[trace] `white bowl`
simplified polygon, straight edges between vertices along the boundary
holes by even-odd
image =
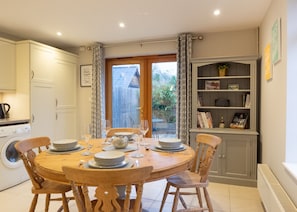
[[[134,134],[133,132],[115,132],[114,135],[117,136],[127,137],[129,141],[130,139],[131,141],[131,139]]]
[[[52,144],[55,149],[60,150],[69,150],[74,149],[77,145],[77,143],[78,141],[74,139],[64,139],[60,140],[52,141]]]
[[[113,146],[117,149],[123,149],[127,147],[128,143],[128,137],[124,137],[120,136],[118,137],[116,136],[112,138],[112,142]]]
[[[94,159],[97,164],[101,166],[113,166],[119,164],[125,160],[125,154],[123,152],[117,151],[101,151],[103,152],[99,152],[94,155]]]
[[[182,144],[180,139],[172,138],[163,138],[159,140],[159,145],[163,148],[168,148],[170,149],[179,148],[181,145]]]

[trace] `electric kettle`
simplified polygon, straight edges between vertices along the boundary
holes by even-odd
[[[0,103],[0,119],[4,119],[9,117],[8,114],[8,113],[10,109],[10,105],[6,103]]]

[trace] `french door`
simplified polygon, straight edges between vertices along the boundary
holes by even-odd
[[[163,55],[161,56],[153,56],[113,59],[107,59],[106,64],[106,118],[112,121],[112,127],[135,127],[141,119],[145,119],[149,121],[150,130],[147,134],[148,138],[154,133],[171,134],[175,134],[175,112],[176,98],[175,94],[176,64],[176,55]],[[165,105],[169,103],[171,105]]]

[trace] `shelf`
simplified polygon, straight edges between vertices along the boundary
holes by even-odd
[[[191,131],[189,132],[204,133],[214,133],[227,134],[231,134],[248,135],[256,135],[260,134],[256,131],[248,129],[241,129],[223,128],[194,128],[189,130]]]
[[[221,109],[228,110],[250,110],[250,108],[248,107],[225,107],[209,106],[197,106],[197,109],[218,109],[223,110]]]
[[[216,89],[218,90],[214,89],[212,90],[198,89],[197,92],[233,92],[231,93],[236,92],[250,92],[250,89],[241,89],[237,90],[227,89]]]
[[[225,76],[221,77],[217,76],[208,76],[206,77],[197,77],[198,80],[209,80],[220,79],[224,80],[222,79],[248,79],[252,77],[248,76]]]
[[[243,61],[234,59],[234,61],[223,61],[229,65],[229,68],[226,76],[218,76],[217,64],[223,62],[220,60],[211,62],[207,61],[202,61],[192,64],[192,86],[193,90],[192,101],[193,105],[192,110],[193,110],[192,117],[192,128],[199,126],[199,121],[197,116],[197,112],[211,112],[213,126],[218,128],[222,116],[226,126],[229,126],[233,118],[235,113],[247,113],[249,118],[248,119],[247,127],[253,130],[257,130],[256,113],[256,80],[256,61],[252,60],[247,60]],[[231,131],[226,128],[219,130],[233,133],[232,128]],[[246,98],[248,98],[248,102],[250,102],[249,107],[245,107]]]
[[[219,58],[210,60],[200,60],[192,63],[192,120],[190,132],[191,142],[195,143],[195,139],[196,135],[202,133],[216,135],[222,138],[222,142],[219,147],[215,156],[210,173],[210,176],[218,182],[245,184],[256,184],[257,146],[257,139],[259,134],[257,131],[257,83],[256,79],[257,75],[257,65],[256,60],[232,58],[225,61]],[[230,124],[239,122],[241,118],[237,114],[244,114],[246,122],[245,129],[238,129],[230,128]],[[218,76],[218,70],[217,68],[220,63],[226,63],[229,67],[225,76]],[[212,126],[212,128],[204,128],[207,126]],[[224,129],[219,127],[224,125]]]

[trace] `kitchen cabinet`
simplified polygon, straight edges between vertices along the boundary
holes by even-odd
[[[222,138],[222,142],[219,146],[217,151],[215,154],[209,176],[211,182],[225,183],[232,184],[248,186],[256,186],[257,160],[257,133],[250,133],[246,134],[239,132],[232,134],[224,132],[218,132],[216,133],[207,131],[203,133],[209,133],[218,136]],[[191,140],[195,140],[195,137],[198,132],[197,130],[191,130]],[[194,142],[190,146],[195,147]]]
[[[213,58],[215,59],[192,60],[192,127],[190,130],[190,142],[191,146],[195,147],[195,136],[199,133],[207,133],[216,135],[222,138],[223,141],[215,155],[210,175],[210,179],[215,182],[235,184],[251,186],[256,186],[257,150],[258,127],[257,114],[257,62],[255,58]],[[244,114],[247,118],[245,127],[241,130],[235,125],[230,125],[234,120],[235,114]],[[220,66],[228,66],[226,74],[220,75],[218,68]],[[201,113],[205,113],[207,115],[201,118]]]
[[[76,119],[77,104],[76,99],[76,92],[77,56],[73,54],[36,42],[32,41],[21,41],[16,43],[17,59],[17,74],[28,77],[29,82],[28,86],[22,86],[26,91],[27,89],[28,97],[27,101],[30,106],[31,123],[32,131],[32,136],[48,136],[53,140],[67,138],[77,138]]]
[[[0,91],[11,91],[16,89],[16,75],[15,62],[16,57],[15,52],[15,42],[0,38],[0,87]]]
[[[30,54],[30,72],[31,80],[32,82],[36,82],[53,83],[53,74],[55,70],[54,68],[55,64],[54,62],[55,60],[55,49],[49,47],[44,45],[30,44],[29,48]]]
[[[56,104],[55,113],[55,117],[56,121],[55,126],[55,131],[56,139],[65,138],[77,138],[77,127],[76,122],[77,124],[76,116],[77,118],[76,101],[77,103],[76,94],[76,87],[77,83],[76,78],[76,70],[77,68],[76,59],[69,55],[63,54],[56,58],[55,66],[56,66],[53,77],[54,81],[55,94],[55,106]]]

